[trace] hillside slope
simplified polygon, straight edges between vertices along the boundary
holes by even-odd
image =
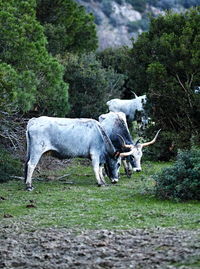
[[[172,9],[177,12],[183,11],[183,10],[192,6],[200,4],[200,0],[187,1],[181,0],[177,1],[173,0],[168,1],[166,0],[157,0],[153,1],[149,0],[138,1],[126,0],[117,0],[113,1],[103,0],[76,0],[79,4],[84,6],[87,11],[93,13],[95,17],[95,22],[97,26],[97,32],[99,40],[99,49],[102,50],[109,47],[117,47],[125,45],[131,46],[131,38],[137,38],[138,34],[144,31],[148,30],[149,22],[149,14],[156,16],[160,14],[164,14],[166,9]],[[189,1],[192,4],[188,4]],[[154,5],[150,4],[154,2]]]

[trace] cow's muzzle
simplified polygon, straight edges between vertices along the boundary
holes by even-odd
[[[112,184],[116,184],[118,182],[118,178],[111,178],[111,180]]]
[[[142,169],[140,168],[133,168],[133,171],[137,172],[141,172]]]

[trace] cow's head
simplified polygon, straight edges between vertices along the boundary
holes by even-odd
[[[151,145],[155,143],[158,135],[161,130],[161,128],[156,134],[153,140],[150,141],[145,143],[139,143],[139,141],[136,142],[135,145],[127,145],[124,143],[123,147],[128,148],[131,150],[128,152],[124,152],[120,154],[122,158],[123,157],[127,157],[128,155],[128,160],[131,164],[133,171],[139,172],[142,170],[141,167],[141,160],[143,153],[143,148],[147,146]]]
[[[103,161],[105,161],[104,165],[107,176],[109,177],[112,183],[117,183],[119,179],[119,171],[121,163],[121,154],[118,150],[117,152],[113,144],[101,125],[99,125],[99,129],[101,130],[101,134],[104,141],[105,149],[105,156],[104,154],[105,160]]]
[[[135,97],[133,100],[136,105],[137,110],[140,111],[144,111],[144,105],[146,104],[147,100],[147,99],[146,95],[138,96],[133,92]]]
[[[121,163],[121,159],[120,154],[119,152],[115,152],[113,153],[108,155],[106,161],[105,166],[104,164],[105,170],[105,171],[107,175],[110,179],[113,184],[117,183],[119,179],[119,171]]]

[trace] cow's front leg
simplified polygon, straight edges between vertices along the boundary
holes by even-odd
[[[98,185],[98,186],[102,186],[106,184],[105,183],[102,172],[102,168],[98,165],[94,165],[96,166],[93,166],[93,168],[95,175]]]
[[[128,176],[126,177],[131,177],[132,173],[132,167],[130,163],[131,162],[129,162],[125,159],[122,160],[124,166],[125,174]]]
[[[94,172],[97,182],[98,186],[106,185],[105,184],[105,182],[103,176],[102,167],[100,166],[98,158],[95,158],[92,154],[91,159],[92,157],[92,164]]]
[[[102,185],[106,185],[106,181],[105,183],[103,172],[104,172],[104,166],[101,165],[99,168],[99,172],[101,180],[101,182],[104,184]]]

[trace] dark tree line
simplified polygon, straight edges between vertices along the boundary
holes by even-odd
[[[199,9],[192,9],[184,13],[176,14],[169,12],[164,16],[160,16],[151,20],[150,29],[148,32],[142,34],[134,44],[131,51],[132,65],[132,71],[130,75],[133,87],[141,90],[147,93],[149,104],[149,112],[152,118],[165,132],[165,137],[169,136],[169,138],[176,147],[182,147],[189,146],[194,139],[199,144],[199,139],[200,125],[199,121],[200,115],[200,94],[199,90],[200,64],[200,13]]]

